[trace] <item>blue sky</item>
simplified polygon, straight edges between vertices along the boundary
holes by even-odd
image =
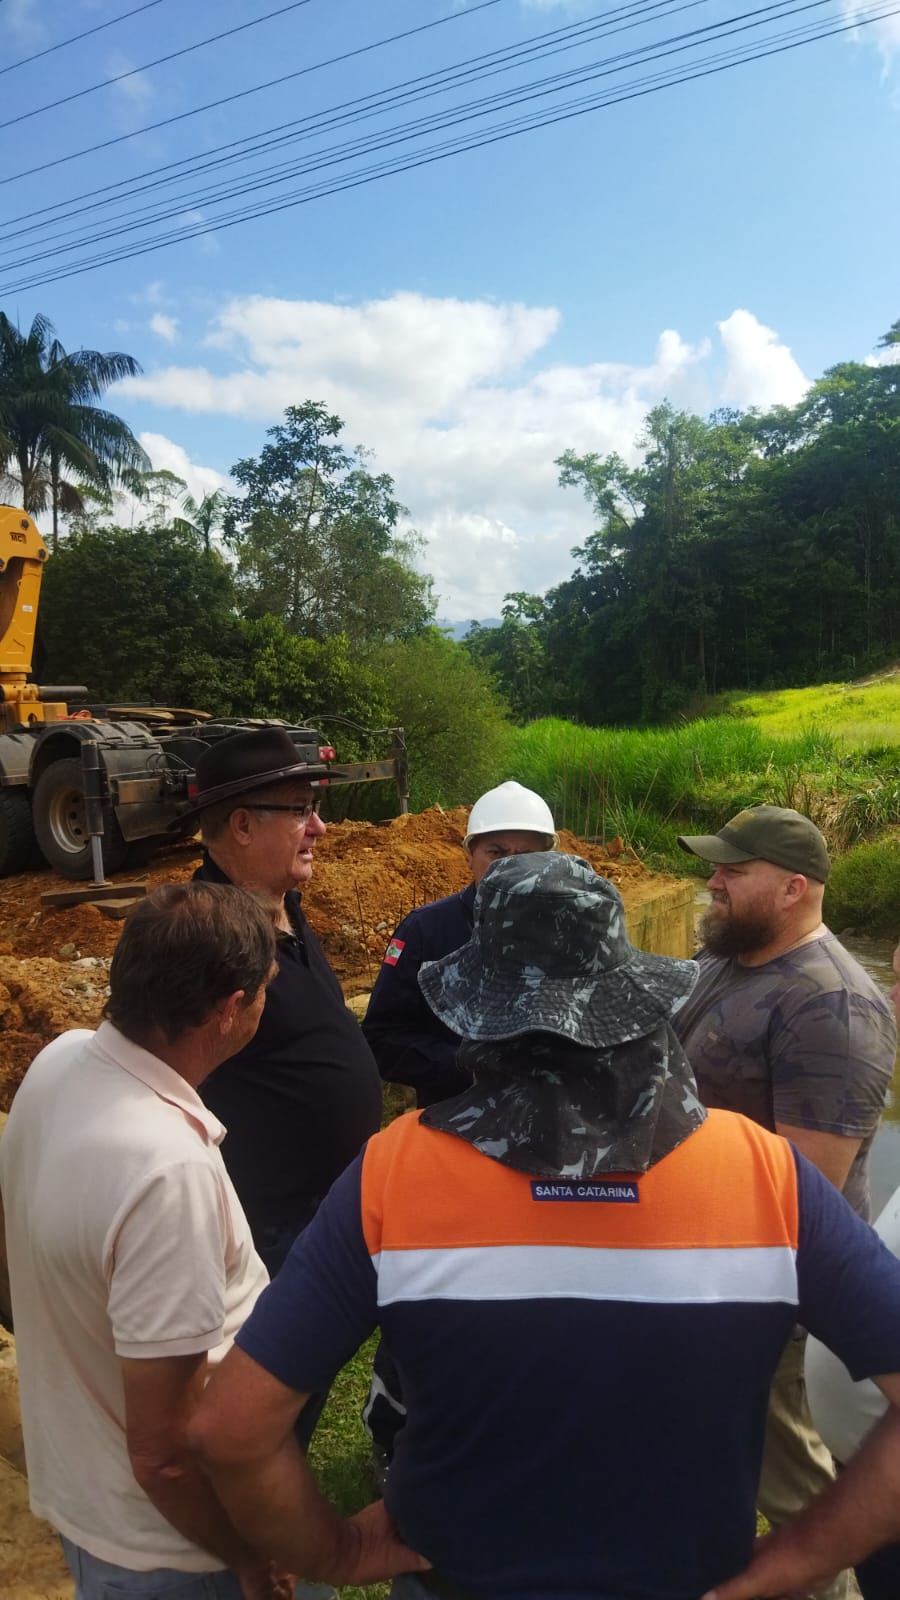
[[[496,615],[506,590],[545,588],[571,571],[570,550],[591,528],[588,507],[557,485],[554,459],[564,448],[633,451],[644,411],[664,396],[694,409],[791,401],[831,362],[865,357],[900,311],[898,165],[900,18],[622,104],[66,280],[21,287],[68,257],[35,258],[55,232],[83,230],[94,252],[111,213],[83,194],[220,146],[576,22],[633,23],[620,4],[503,0],[477,10],[476,0],[313,0],[156,68],[132,69],[274,10],[288,0],[159,0],[139,14],[0,76],[4,88],[0,201],[7,225],[0,255],[0,306],[25,326],[37,310],[51,316],[65,345],[130,350],[145,370],[112,400],[144,439],[156,464],[181,472],[196,494],[225,481],[232,462],[258,450],[286,404],[319,398],[347,419],[347,441],[371,447],[423,534],[444,617]],[[515,85],[750,12],[751,0],[661,0],[652,19],[496,78],[293,145],[270,158],[284,161]],[[0,63],[5,66],[133,9],[140,0],[0,0]],[[120,136],[439,18],[442,25],[151,132]],[[198,228],[216,220],[207,185],[248,174],[247,163],[194,178],[179,223]],[[826,1],[733,41],[858,13],[865,0]],[[693,57],[686,52],[603,80],[611,87]],[[112,140],[106,149],[51,165],[87,146]],[[82,95],[95,82],[129,71],[119,83]],[[695,46],[702,55],[726,48],[729,40]]]

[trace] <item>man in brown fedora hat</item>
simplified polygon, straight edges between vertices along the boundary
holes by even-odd
[[[678,1018],[677,1028],[706,1105],[741,1113],[790,1139],[866,1220],[870,1213],[868,1165],[871,1147],[887,1093],[896,1050],[896,1030],[888,1001],[823,922],[823,895],[831,864],[824,838],[809,818],[792,809],[762,804],[739,812],[715,834],[680,838],[681,847],[711,863],[711,904],[700,927],[705,942],[697,987]],[[833,1475],[832,1461],[809,1416],[802,1377],[806,1336],[799,1328],[786,1348],[773,1383],[759,1502],[771,1525],[780,1526],[825,1488]],[[843,1600],[858,1593],[849,1573],[817,1592],[818,1600]]]
[[[255,1040],[222,1067],[204,1084],[203,1099],[230,1130],[222,1154],[250,1222],[255,1246],[274,1277],[297,1234],[308,1224],[331,1185],[381,1123],[381,1084],[372,1054],[317,940],[304,919],[299,891],[312,877],[315,848],[326,830],[318,815],[318,782],[334,773],[326,763],[306,763],[285,729],[268,727],[234,734],[209,749],[198,761],[196,801],[205,851],[196,879],[231,883],[251,891],[270,908],[276,928],[278,973],[267,991],[266,1005]],[[301,1423],[311,1435],[318,1411],[311,1405]]]

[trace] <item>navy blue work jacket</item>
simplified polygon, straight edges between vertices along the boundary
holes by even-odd
[[[475,885],[471,884],[462,891],[415,910],[399,924],[390,943],[371,996],[363,1030],[384,1079],[414,1086],[419,1107],[450,1097],[468,1086],[471,1076],[457,1065],[458,1038],[430,1009],[418,985],[418,971],[423,962],[439,958],[469,942],[473,928]]]

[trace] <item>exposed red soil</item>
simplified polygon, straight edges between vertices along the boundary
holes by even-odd
[[[378,825],[356,822],[333,824],[317,847],[315,876],[304,896],[304,910],[348,996],[370,988],[391,933],[402,916],[417,906],[462,888],[469,879],[462,843],[467,813],[464,807],[448,812],[435,808]],[[67,1027],[97,1025],[106,993],[106,968],[123,923],[107,919],[94,905],[41,909],[40,896],[47,891],[73,887],[48,870],[0,879],[0,1108],[6,1110],[30,1060],[46,1042]],[[616,884],[629,906],[657,892],[663,879],[627,857],[617,840],[607,850],[562,833],[561,849],[585,856],[597,870]],[[189,878],[199,859],[199,846],[188,842],[156,855],[147,871],[129,876],[150,886]],[[77,965],[80,960],[105,957],[104,964]]]

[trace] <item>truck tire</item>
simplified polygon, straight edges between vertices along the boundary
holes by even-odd
[[[86,824],[82,766],[79,760],[71,758],[52,762],[41,775],[35,786],[32,809],[35,838],[46,861],[64,877],[75,880],[90,878],[92,871],[91,843]],[[126,846],[112,808],[104,805],[103,861],[106,872],[118,871],[125,860]]]
[[[28,870],[35,863],[36,847],[29,797],[24,786],[0,788],[0,877]]]

